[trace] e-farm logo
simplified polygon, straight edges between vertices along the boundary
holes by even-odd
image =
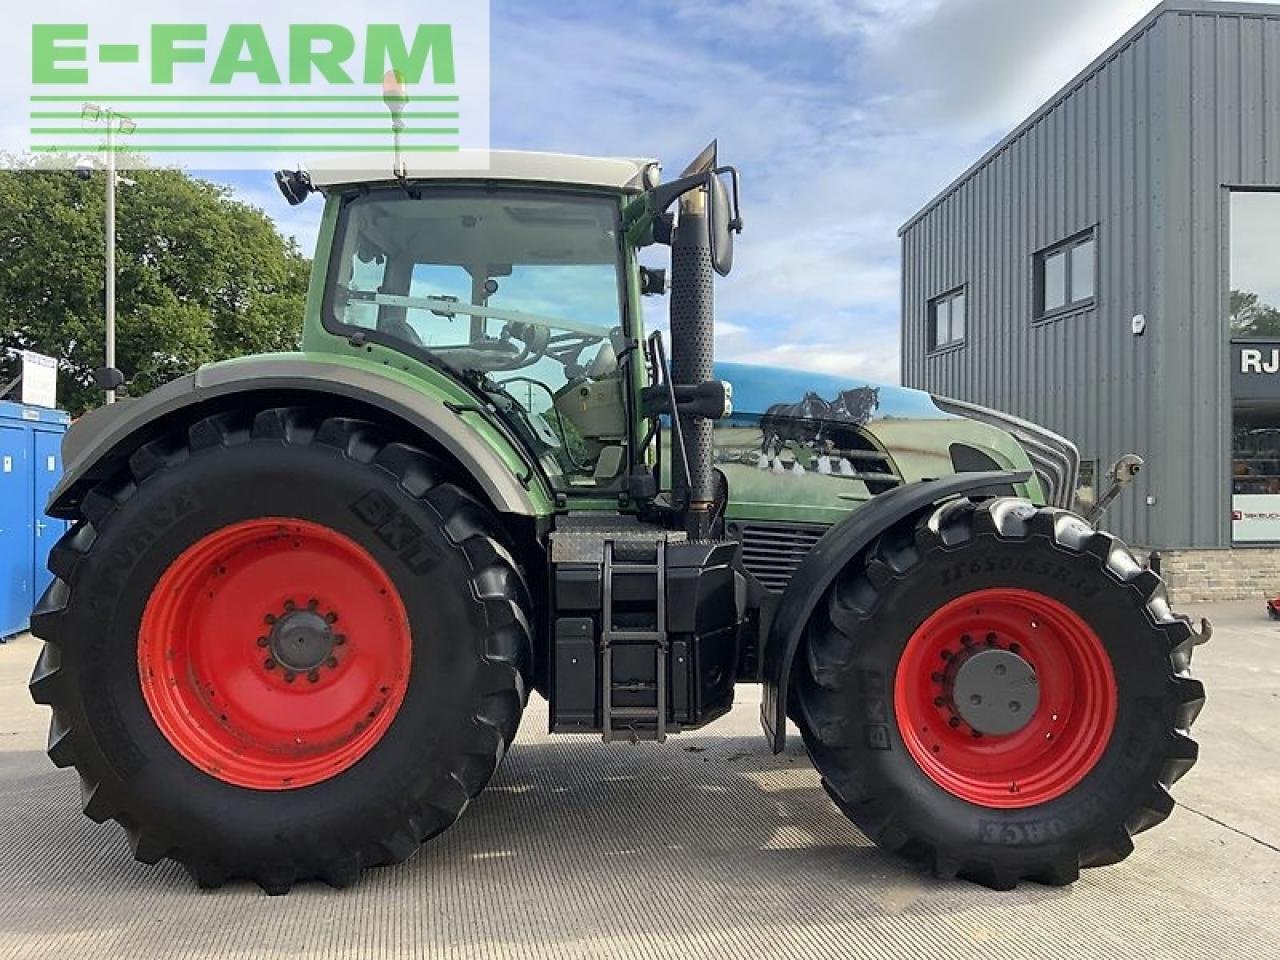
[[[317,154],[449,155],[466,146],[487,146],[487,4],[466,4],[468,14],[484,6],[482,64],[467,62],[477,54],[459,35],[478,29],[475,16],[419,23],[370,23],[357,26],[335,23],[159,23],[128,26],[90,22],[30,24],[30,108],[24,152],[65,164],[85,155],[107,150],[123,165],[165,162],[165,155],[181,155],[182,162],[213,166],[245,166],[247,154],[256,160]],[[462,139],[469,109],[482,116],[483,143]],[[432,14],[459,10],[458,4],[422,4]]]

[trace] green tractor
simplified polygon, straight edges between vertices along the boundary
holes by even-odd
[[[1007,889],[1023,878],[1057,885],[1130,854],[1133,836],[1171,813],[1170,788],[1198,755],[1188,732],[1204,696],[1188,669],[1197,632],[1171,610],[1160,578],[1073,508],[1079,458],[1070,443],[1028,422],[916,391],[780,370],[713,364],[713,277],[729,273],[739,220],[737,171],[719,165],[713,145],[669,183],[652,161],[493,151],[484,170],[324,168],[276,175],[292,201],[318,191],[326,202],[299,352],[224,362],[81,418],[65,439],[66,472],[48,512],[74,524],[50,555],[54,580],[32,618],[44,645],[30,685],[35,701],[52,706],[49,757],[79,771],[85,814],[122,824],[140,861],[179,860],[202,887],[246,877],[277,894],[308,878],[346,886],[366,868],[401,861],[454,822],[490,780],[514,738],[530,692],[547,698],[551,732],[656,741],[703,726],[731,709],[737,683],[762,683],[765,741],[777,753],[793,724],[835,804],[876,843],[921,861],[938,874]],[[642,298],[669,294],[669,342],[644,330]],[[669,245],[669,271],[639,264],[643,247]]]

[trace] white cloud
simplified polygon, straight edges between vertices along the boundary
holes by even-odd
[[[899,356],[896,346],[873,347],[860,350],[851,350],[847,343],[810,343],[782,343],[760,350],[726,351],[722,359],[743,363],[846,376],[880,382],[896,382],[898,378]]]
[[[936,5],[931,14],[900,25],[900,30],[876,32],[869,37],[865,75],[888,81],[889,107],[903,124],[931,124],[963,136],[981,136],[1013,126],[1079,72],[1155,5],[1156,0],[1074,0],[1070,3],[1020,0],[958,0]]]

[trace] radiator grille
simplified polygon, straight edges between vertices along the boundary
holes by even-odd
[[[802,560],[811,551],[828,527],[814,524],[744,523],[738,525],[738,534],[741,540],[743,565],[765,588],[773,592],[783,591]]]

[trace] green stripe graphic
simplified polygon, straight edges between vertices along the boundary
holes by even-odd
[[[79,102],[83,101],[181,103],[186,102],[230,103],[239,102],[335,102],[355,102],[382,103],[385,99],[380,95],[120,95],[116,96],[85,93],[72,95],[32,95],[31,102]],[[410,102],[459,102],[459,96],[426,96],[410,95]]]
[[[324,153],[361,152],[392,153],[391,147],[386,145],[300,145],[289,143],[285,144],[259,145],[226,144],[216,145],[117,145],[110,149],[116,153],[139,152],[186,152],[197,153],[220,152],[287,152],[291,153],[306,152]],[[419,152],[448,153],[461,151],[459,145],[432,145],[406,144],[401,147],[403,152]],[[31,147],[32,152],[49,153],[85,153],[85,145],[61,144],[57,145],[35,145]],[[106,151],[106,146],[93,148],[90,152]]]
[[[276,121],[295,119],[363,119],[387,123],[387,115],[383,113],[363,112],[275,112],[271,113],[227,112],[193,112],[139,111],[128,113],[129,119],[174,119],[183,120],[222,119],[226,120],[245,119],[271,120]],[[82,118],[81,112],[32,111],[30,119],[65,120]],[[404,119],[431,119],[446,120],[459,118],[459,113],[425,112],[406,112],[401,115]]]
[[[390,136],[390,130],[384,126],[383,128],[366,127],[354,128],[306,127],[255,128],[249,127],[157,127],[139,128],[138,132],[149,136],[168,135],[259,135],[263,134],[282,135],[304,134],[309,135],[324,134],[337,136],[356,135]],[[32,135],[90,137],[100,139],[104,136],[102,130],[50,127],[34,127],[29,130]],[[460,132],[459,128],[410,128],[401,132],[406,136],[420,135],[425,136],[456,135]]]

